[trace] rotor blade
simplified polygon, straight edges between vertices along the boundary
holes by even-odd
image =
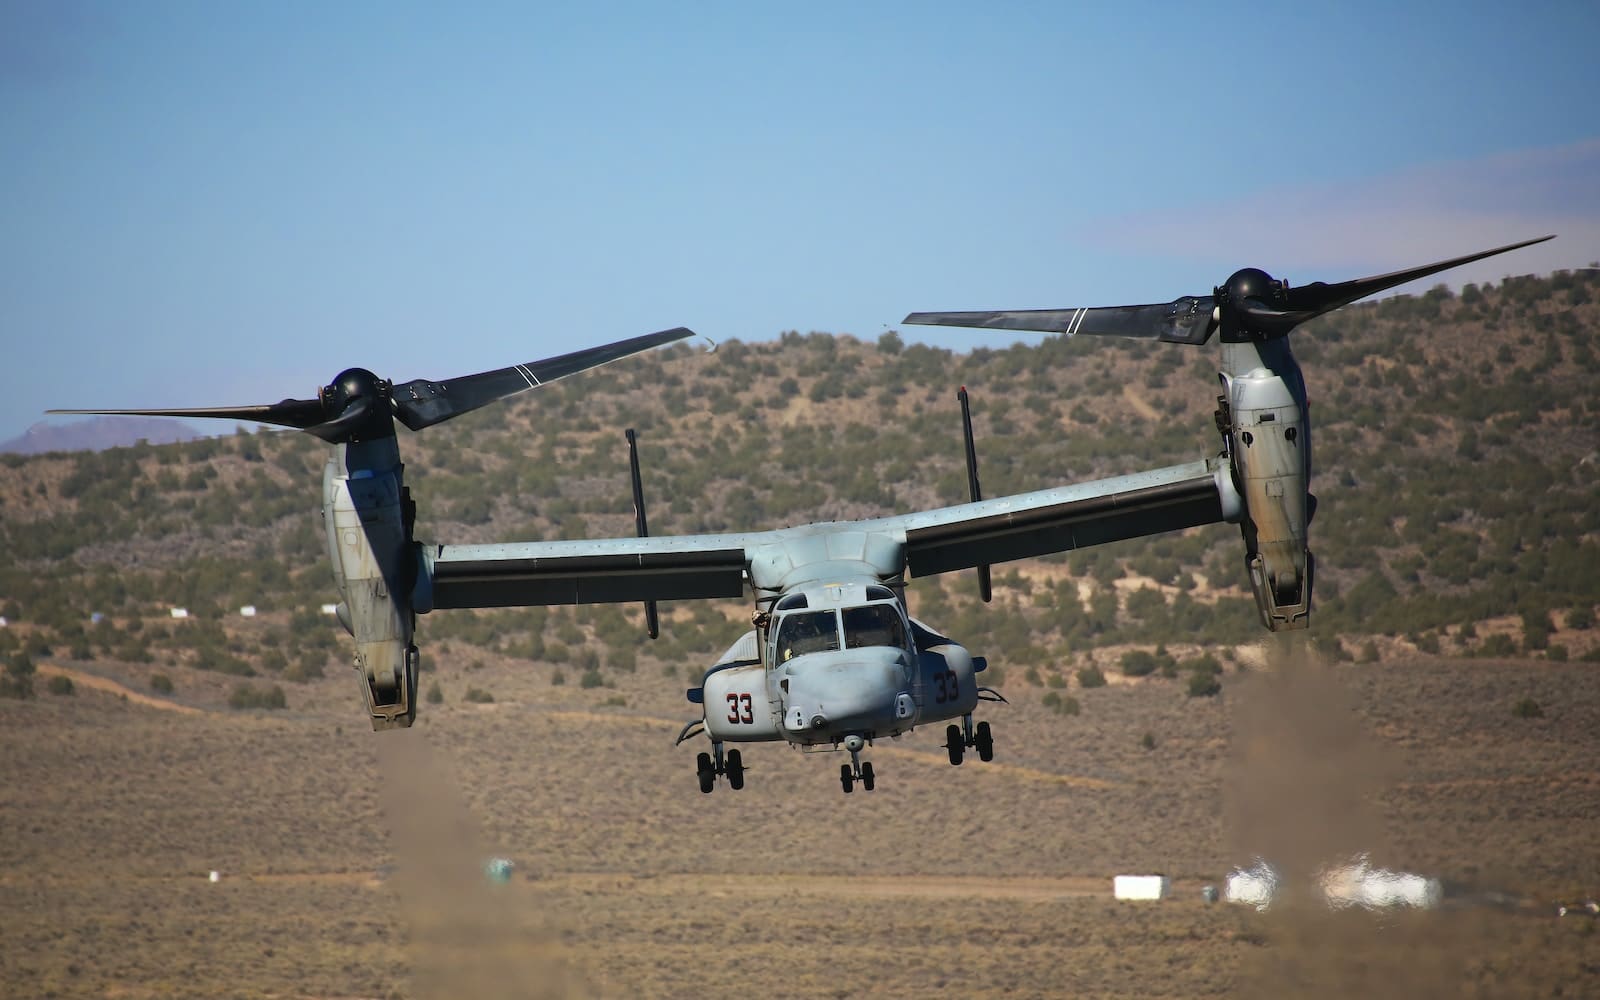
[[[50,409],[45,412],[53,414],[85,414],[227,419],[264,423],[306,430],[325,421],[327,414],[320,400],[286,399],[274,404],[205,408],[148,409]]]
[[[414,432],[531,388],[668,343],[692,336],[692,330],[680,327],[526,364],[440,381],[420,379],[393,387],[392,396],[397,417]]]
[[[1187,344],[1204,344],[1214,330],[1213,314],[1214,300],[1209,296],[1185,296],[1171,302],[1129,306],[1049,310],[965,312],[922,312],[909,314],[903,322],[908,324],[952,326],[1061,333],[1069,337],[1082,334],[1132,337]]]
[[[1292,316],[1296,324],[1378,292],[1442,271],[1552,239],[1553,234],[1489,250],[1392,273],[1331,284],[1319,282],[1287,289],[1287,313],[1278,323]]]

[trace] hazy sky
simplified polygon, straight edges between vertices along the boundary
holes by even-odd
[[[635,3],[79,2],[0,0],[0,333],[9,379],[0,407],[0,440],[21,433],[49,407],[230,405],[307,396],[344,367],[361,364],[396,380],[453,377],[682,324],[718,339],[766,340],[790,328],[878,336],[912,310],[1055,307],[1149,302],[1208,292],[1238,266],[1257,265],[1294,282],[1355,278],[1554,232],[1560,238],[1451,277],[1459,283],[1600,261],[1600,3],[1321,4],[1279,14],[1258,3]],[[990,334],[906,328],[903,336],[953,348],[1009,342]]]

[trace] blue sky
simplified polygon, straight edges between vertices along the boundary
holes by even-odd
[[[1116,3],[505,4],[0,2],[0,336],[10,377],[0,407],[0,440],[21,433],[49,407],[232,405],[307,396],[344,367],[361,364],[395,380],[457,376],[681,324],[718,339],[767,340],[790,328],[876,337],[910,311],[1126,304],[1206,293],[1239,266],[1257,265],[1296,283],[1370,275],[1553,232],[1560,238],[1451,276],[1459,283],[1600,261],[1600,3],[1303,5]],[[962,350],[995,335],[907,328],[904,337]]]

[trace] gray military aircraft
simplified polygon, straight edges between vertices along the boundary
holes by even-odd
[[[977,683],[986,661],[907,613],[905,580],[975,567],[986,600],[990,564],[1222,521],[1241,526],[1249,575],[1264,627],[1276,631],[1308,626],[1314,568],[1305,530],[1312,516],[1309,410],[1303,381],[1286,336],[1300,322],[1393,286],[1542,240],[1530,241],[1376,277],[1293,288],[1257,269],[1239,270],[1211,294],[1152,305],[1064,310],[911,314],[906,322],[1142,337],[1198,346],[1220,331],[1223,347],[1216,421],[1223,447],[1217,456],[1167,468],[986,500],[980,495],[966,394],[962,392],[971,502],[887,517],[735,533],[650,537],[632,432],[628,434],[638,534],[634,537],[477,545],[420,544],[411,537],[415,511],[402,484],[394,418],[415,430],[565,374],[689,334],[679,329],[529,365],[439,383],[416,381],[396,388],[361,369],[346,371],[313,400],[217,410],[58,411],[225,417],[296,426],[336,444],[324,478],[324,516],[330,554],[341,593],[340,620],[356,639],[356,663],[374,729],[404,728],[414,720],[418,656],[414,616],[451,608],[645,602],[648,631],[656,633],[655,601],[754,596],[753,627],[729,647],[687,697],[701,708],[678,741],[703,733],[712,745],[695,760],[700,789],[710,793],[721,776],[736,790],[745,784],[742,754],[725,743],[785,741],[804,750],[846,750],[840,785],[872,790],[877,776],[860,755],[872,742],[945,721],[949,762],[959,765],[969,747],[989,761],[994,749],[991,727],[972,718],[979,700],[1000,698]]]

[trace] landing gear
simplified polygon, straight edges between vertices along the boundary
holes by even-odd
[[[947,726],[946,746],[950,763],[954,765],[960,765],[964,758],[964,752],[967,747],[975,748],[981,760],[985,762],[993,761],[994,747],[991,728],[988,722],[981,722],[974,728],[971,715],[965,715],[961,725],[951,724]]]
[[[947,741],[945,745],[947,749],[950,764],[957,767],[963,762],[965,743],[962,727],[951,723],[947,728]]]
[[[726,777],[730,788],[736,791],[744,787],[745,769],[740,751],[736,749],[728,751],[724,758],[723,744],[719,741],[713,741],[713,753],[700,752],[697,756],[696,772],[701,792],[709,794],[714,789],[717,777],[721,775]]]
[[[974,744],[982,761],[988,762],[993,760],[993,742],[990,724],[986,721],[977,724],[975,735]]]
[[[840,765],[840,777],[842,789],[846,793],[852,792],[854,784],[859,781],[865,791],[872,791],[875,786],[875,776],[871,762],[861,762],[859,755],[865,746],[865,739],[858,735],[849,735],[843,741],[844,748],[851,754],[851,763]]]

